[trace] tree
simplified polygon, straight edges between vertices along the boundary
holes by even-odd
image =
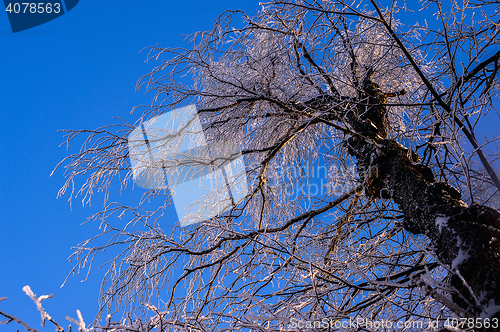
[[[150,47],[147,60],[168,58],[137,83],[155,94],[152,105],[143,112],[138,124],[177,107],[197,102],[204,131],[210,141],[238,142],[244,156],[250,192],[241,203],[213,218],[185,228],[177,226],[167,235],[161,226],[172,200],[168,190],[150,189],[137,207],[105,202],[105,209],[90,218],[101,222],[103,233],[77,246],[75,272],[109,247],[121,247],[122,252],[110,261],[101,296],[102,310],[151,309],[165,325],[181,330],[284,330],[291,327],[327,327],[337,331],[349,318],[358,320],[353,328],[390,330],[390,326],[373,326],[373,322],[405,322],[399,330],[431,329],[437,318],[440,327],[496,330],[500,312],[500,245],[499,180],[493,168],[498,157],[494,136],[476,138],[485,121],[498,121],[498,71],[500,64],[498,13],[495,1],[459,2],[429,1],[414,9],[392,2],[387,8],[375,1],[274,1],[264,4],[258,16],[250,17],[239,11],[225,11],[215,22],[212,30],[192,35],[190,49]],[[78,192],[89,198],[96,189],[108,192],[113,179],[118,178],[123,190],[132,186],[126,138],[136,126],[126,123],[100,129],[68,131],[67,142],[82,134],[88,135],[82,149],[64,160],[68,177],[61,194],[82,174],[87,178]],[[126,227],[113,226],[113,215],[129,218]],[[148,199],[160,204],[150,211],[144,207]],[[328,170],[320,179],[312,170]],[[310,189],[317,185],[321,181],[321,191],[312,193]],[[433,20],[416,22],[416,14]],[[193,81],[185,83],[185,75],[190,74]]]

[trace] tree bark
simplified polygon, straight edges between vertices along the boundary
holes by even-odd
[[[477,205],[469,206],[462,201],[460,192],[447,183],[436,181],[430,168],[418,163],[418,155],[391,139],[386,138],[385,120],[387,111],[384,104],[386,95],[373,87],[379,87],[370,80],[366,80],[356,109],[343,110],[343,117],[359,136],[347,138],[348,152],[357,159],[358,174],[365,183],[365,194],[374,198],[390,198],[397,204],[405,216],[402,225],[404,229],[414,234],[423,234],[429,238],[434,252],[438,260],[449,268],[450,285],[456,290],[451,299],[463,310],[453,310],[460,316],[491,318],[500,318],[500,213],[496,210],[485,206]],[[423,287],[430,292],[430,287]]]
[[[375,195],[382,191],[397,203],[405,217],[402,223],[404,229],[414,234],[423,234],[429,238],[437,258],[451,269],[450,283],[458,291],[453,297],[454,302],[464,309],[473,317],[500,317],[500,212],[488,207],[479,205],[467,206],[461,199],[460,193],[447,183],[432,181],[430,169],[411,160],[412,152],[393,140],[385,139],[365,141],[359,138],[350,138],[348,143],[351,152],[365,168],[378,170],[378,180],[366,178],[375,175],[371,173],[365,176],[365,182],[369,183],[367,192]]]

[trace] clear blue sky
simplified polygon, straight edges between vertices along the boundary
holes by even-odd
[[[12,33],[6,12],[0,13],[0,108],[2,124],[0,134],[0,297],[6,296],[9,300],[0,302],[0,310],[24,319],[29,325],[42,331],[53,331],[53,327],[41,328],[39,315],[35,306],[22,290],[23,285],[30,285],[37,295],[54,293],[54,298],[44,301],[46,310],[59,322],[67,326],[66,314],[76,318],[76,309],[80,309],[89,324],[97,310],[97,298],[103,271],[95,269],[87,282],[82,283],[84,275],[73,276],[64,287],[59,288],[73,265],[66,260],[72,252],[71,247],[99,232],[97,223],[82,224],[87,217],[103,208],[101,196],[93,200],[91,207],[83,207],[77,198],[71,211],[67,195],[56,200],[57,192],[64,182],[62,169],[48,177],[56,164],[71,152],[76,152],[79,146],[59,147],[64,135],[58,129],[91,129],[114,123],[113,116],[120,116],[134,123],[139,114],[129,114],[135,105],[150,103],[153,95],[144,95],[143,91],[135,92],[135,84],[139,77],[149,72],[155,64],[145,64],[146,52],[138,53],[142,48],[158,43],[162,46],[186,46],[181,35],[211,28],[213,19],[225,9],[243,9],[253,16],[260,7],[257,1],[130,1],[82,1],[70,12],[50,22],[22,32]],[[11,322],[8,326],[0,325],[0,331],[24,330]]]
[[[80,146],[72,145],[69,152],[63,147],[58,146],[64,141],[63,134],[58,129],[91,129],[114,123],[113,116],[122,117],[133,123],[140,114],[129,114],[135,105],[151,103],[152,95],[135,92],[135,84],[139,77],[149,72],[156,63],[145,64],[146,52],[138,53],[143,48],[157,43],[161,46],[187,46],[180,35],[211,28],[213,19],[226,9],[242,9],[252,16],[260,9],[259,1],[132,1],[123,1],[82,1],[70,12],[52,21],[29,30],[13,34],[5,12],[0,14],[0,108],[2,125],[0,135],[0,297],[7,296],[9,300],[0,302],[0,310],[21,318],[40,331],[53,331],[53,327],[41,328],[39,315],[34,304],[22,291],[23,285],[30,285],[37,295],[54,293],[54,298],[44,301],[46,310],[59,322],[67,326],[66,314],[76,318],[76,309],[80,309],[89,324],[97,310],[97,297],[103,272],[95,268],[88,281],[83,283],[84,275],[72,276],[64,287],[60,287],[73,265],[66,260],[72,252],[71,247],[99,232],[97,223],[82,224],[88,216],[102,209],[102,196],[97,195],[91,207],[82,207],[79,199],[75,200],[71,211],[67,195],[56,200],[57,192],[64,182],[62,170],[57,171],[53,177],[48,177],[57,163],[70,153],[75,153]],[[0,332],[24,328],[12,324],[0,326]],[[498,122],[489,123],[488,134],[498,127]]]

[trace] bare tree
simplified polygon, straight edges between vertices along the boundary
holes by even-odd
[[[430,329],[437,319],[440,327],[497,330],[500,316],[500,245],[499,180],[494,169],[499,157],[494,132],[478,138],[485,122],[498,121],[498,71],[500,67],[498,5],[493,1],[424,1],[414,9],[392,2],[387,8],[375,1],[274,1],[264,4],[258,16],[250,17],[239,11],[227,11],[216,19],[213,30],[191,35],[191,49],[150,47],[147,60],[166,59],[137,84],[155,93],[152,105],[144,111],[137,125],[180,106],[196,103],[208,141],[237,142],[245,161],[250,192],[242,202],[213,218],[185,228],[176,226],[168,235],[162,225],[169,216],[172,200],[168,190],[150,189],[143,198],[157,204],[151,211],[142,202],[136,207],[106,201],[104,210],[89,219],[99,220],[104,232],[76,247],[77,272],[99,253],[110,247],[120,247],[122,252],[111,259],[101,294],[102,311],[132,310],[154,308],[165,324],[179,330],[283,330],[300,327],[340,330],[343,321],[360,319],[352,329],[391,330],[391,326],[369,326],[370,322],[405,322],[400,330]],[[124,191],[133,185],[126,139],[136,126],[128,123],[94,130],[69,130],[67,142],[82,134],[88,136],[81,150],[64,161],[68,177],[61,194],[82,174],[86,181],[77,193],[89,198],[95,190],[109,191],[111,181],[118,178]],[[116,224],[113,215],[129,220],[125,227]]]
[[[104,332],[108,331],[135,332],[164,331],[169,328],[164,322],[164,316],[154,306],[148,305],[148,309],[152,310],[156,315],[147,320],[143,320],[139,318],[133,319],[129,316],[119,321],[112,321],[110,314],[106,318],[105,324],[101,326],[99,325],[89,328],[87,326],[80,311],[76,310],[78,320],[68,316],[65,317],[69,322],[74,324],[79,332],[86,332],[95,331]],[[41,325],[43,328],[48,320],[55,328],[55,332],[65,332],[64,327],[51,317],[43,307],[41,301],[47,299],[52,298],[52,294],[48,295],[44,295],[37,297],[27,284],[22,290],[33,300],[41,317]],[[0,325],[6,325],[10,323],[16,323],[21,325],[27,332],[39,332],[35,328],[31,327],[24,321],[11,314],[4,312],[0,310],[0,316],[7,319],[4,321],[0,320]],[[72,325],[69,323],[67,331],[72,332]],[[8,299],[5,297],[1,297],[0,302]]]

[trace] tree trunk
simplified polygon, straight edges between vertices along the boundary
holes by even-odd
[[[438,300],[446,305],[459,316],[464,317],[500,318],[500,212],[488,207],[477,205],[468,206],[462,201],[460,192],[447,183],[436,182],[431,170],[427,167],[418,163],[419,156],[392,139],[386,139],[387,128],[382,120],[386,118],[385,98],[387,95],[376,89],[377,85],[367,79],[364,83],[364,91],[358,99],[358,108],[341,111],[344,118],[358,135],[347,138],[348,152],[357,159],[358,173],[365,183],[365,194],[377,198],[392,198],[405,215],[402,224],[404,229],[414,234],[423,234],[429,238],[434,252],[438,260],[449,268],[450,285],[458,291],[452,295],[452,301],[421,281],[420,283],[429,294]]]
[[[393,140],[385,139],[367,141],[357,138],[350,138],[349,143],[351,152],[366,169],[377,169],[379,179],[369,179],[377,174],[369,173],[364,179],[368,183],[367,192],[374,195],[382,191],[396,202],[405,216],[402,225],[406,230],[414,234],[423,234],[429,238],[437,258],[455,273],[451,276],[451,285],[459,292],[453,295],[453,301],[463,309],[469,315],[475,317],[500,317],[500,213],[492,208],[478,205],[467,206],[461,199],[460,193],[447,183],[431,181],[429,169],[409,159],[410,151]]]

